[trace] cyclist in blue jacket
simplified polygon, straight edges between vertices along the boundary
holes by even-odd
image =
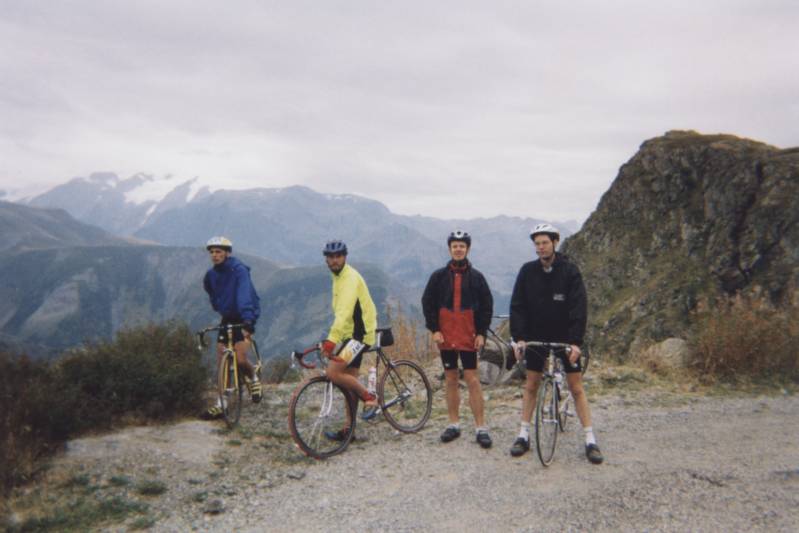
[[[204,277],[203,284],[214,310],[221,315],[221,326],[229,324],[243,324],[243,328],[233,328],[234,347],[239,368],[243,371],[248,389],[254,402],[259,402],[262,398],[262,388],[257,372],[247,357],[251,336],[255,330],[255,325],[260,313],[259,298],[250,279],[250,268],[232,255],[232,243],[228,238],[220,237],[212,237],[205,246],[211,256],[212,266]],[[217,364],[221,358],[228,341],[225,329],[219,331],[217,347]],[[221,406],[218,402],[204,413],[205,418],[218,418],[222,416]]]

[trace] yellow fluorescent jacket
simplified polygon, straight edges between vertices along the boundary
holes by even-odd
[[[375,339],[375,330],[377,326],[377,311],[366,284],[361,275],[353,268],[346,263],[338,275],[332,274],[332,307],[335,319],[327,338],[333,342],[338,343],[346,339],[355,338],[368,345],[374,345]],[[363,339],[358,339],[359,333],[363,335]]]

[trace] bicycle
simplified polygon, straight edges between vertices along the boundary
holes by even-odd
[[[243,386],[243,377],[239,373],[238,364],[234,364],[236,359],[233,337],[233,329],[242,327],[244,324],[228,324],[217,326],[211,326],[196,332],[200,350],[206,349],[208,345],[205,340],[205,334],[209,332],[226,330],[227,336],[227,344],[218,362],[217,375],[217,390],[224,420],[229,428],[235,427],[240,418],[242,404]],[[255,368],[255,379],[260,380],[261,370],[261,359],[255,339],[251,337],[250,342],[256,358]]]
[[[535,414],[535,434],[537,454],[543,466],[548,466],[553,462],[558,433],[565,431],[568,417],[575,415],[570,406],[573,402],[571,392],[567,389],[565,400],[561,400],[565,372],[561,358],[555,356],[555,350],[564,350],[567,356],[571,351],[571,346],[563,343],[557,343],[530,341],[525,344],[529,347],[538,347],[547,349],[548,353],[542,378],[538,390]]]
[[[321,374],[310,378],[296,388],[289,405],[289,430],[296,444],[305,454],[316,459],[324,459],[343,452],[352,440],[356,424],[356,402],[350,402],[349,392],[329,379],[324,371],[327,361],[320,354],[320,346],[316,345],[304,350],[291,352],[291,362],[307,369],[315,369],[317,364],[304,360],[308,355],[315,354],[321,368]],[[432,408],[432,388],[427,376],[418,364],[409,360],[390,360],[381,347],[388,346],[393,342],[390,328],[376,329],[376,343],[363,353],[375,352],[378,375],[376,390],[379,409],[392,427],[403,433],[413,433],[419,431],[429,419]],[[343,440],[332,440],[325,433],[334,433],[344,429]],[[385,369],[381,375],[380,368],[381,361]]]

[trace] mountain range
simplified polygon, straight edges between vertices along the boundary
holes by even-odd
[[[30,206],[62,208],[79,220],[102,228],[116,235],[132,237],[167,245],[200,246],[212,235],[223,234],[232,239],[237,251],[259,256],[283,265],[310,266],[319,264],[322,244],[334,237],[348,242],[351,257],[378,265],[396,282],[418,294],[431,271],[447,261],[446,237],[454,229],[464,229],[473,235],[472,261],[486,276],[501,306],[505,307],[519,266],[534,255],[528,236],[530,229],[538,223],[539,219],[502,216],[485,219],[442,220],[430,217],[397,215],[380,202],[359,196],[322,194],[301,186],[239,190],[213,190],[199,184],[197,179],[177,183],[140,174],[124,179],[110,173],[95,173],[86,178],[75,178],[29,200]],[[577,229],[577,222],[558,222],[565,238]]]
[[[186,321],[195,329],[217,322],[202,286],[202,278],[210,264],[203,248],[140,244],[128,238],[117,238],[95,227],[76,221],[62,210],[34,208],[0,201],[0,269],[4,274],[4,282],[0,286],[0,347],[40,357],[52,357],[85,341],[108,339],[119,329],[149,322],[162,322],[174,319]],[[282,267],[261,257],[237,254],[252,270],[253,282],[261,298],[262,312],[255,335],[265,357],[278,355],[319,340],[331,320],[329,271],[324,267]],[[366,280],[381,311],[380,320],[385,321],[389,282],[385,274],[373,265],[356,263]]]
[[[120,327],[150,320],[183,319],[198,327],[214,321],[200,283],[208,262],[202,246],[209,236],[223,233],[234,240],[234,252],[252,267],[253,279],[262,298],[263,312],[256,337],[271,355],[317,340],[329,323],[329,276],[322,262],[321,247],[328,238],[343,238],[350,246],[350,261],[365,274],[379,309],[385,311],[389,303],[400,305],[417,318],[420,292],[431,271],[447,261],[445,238],[454,227],[468,230],[474,239],[470,257],[491,283],[497,313],[507,311],[509,294],[519,266],[534,256],[527,232],[539,220],[498,216],[490,219],[452,220],[396,215],[378,201],[352,195],[325,195],[304,187],[234,191],[200,186],[197,180],[179,183],[138,175],[123,180],[112,174],[94,174],[87,178],[76,178],[22,204],[0,203],[0,264],[6,281],[0,285],[0,344],[50,350],[72,346],[84,338],[107,338]],[[570,236],[573,225],[558,222],[566,238],[561,249],[581,267],[589,295],[589,341],[598,355],[625,358],[653,343],[672,337],[690,338],[698,303],[746,291],[776,306],[799,304],[799,148],[782,149],[730,135],[703,135],[688,131],[673,131],[645,142],[624,166],[579,232]]]
[[[0,290],[0,345],[49,357],[85,340],[110,338],[116,330],[149,321],[183,319],[196,329],[215,321],[199,283],[208,264],[203,245],[210,235],[223,234],[233,238],[235,254],[250,265],[263,308],[255,337],[270,356],[317,340],[329,323],[329,277],[320,253],[322,244],[333,236],[349,242],[350,261],[363,272],[384,319],[389,302],[417,315],[421,290],[430,272],[447,261],[446,237],[453,228],[468,228],[474,239],[472,259],[492,282],[497,312],[504,312],[517,267],[533,252],[526,233],[538,220],[503,217],[469,220],[442,220],[429,217],[396,215],[379,202],[354,195],[325,195],[304,187],[234,191],[199,186],[196,179],[180,183],[141,174],[123,180],[111,173],[95,173],[86,178],[75,178],[21,204],[0,202],[0,249],[6,251],[0,265],[14,281]]]

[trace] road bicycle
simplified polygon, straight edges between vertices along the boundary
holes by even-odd
[[[561,358],[556,355],[556,350],[563,350],[567,356],[572,350],[569,344],[530,341],[526,343],[527,347],[536,347],[548,350],[543,374],[538,389],[535,414],[535,435],[537,454],[543,466],[548,466],[553,462],[558,433],[566,430],[568,418],[574,416],[573,405],[573,399],[567,386],[565,398],[563,394],[565,372]]]
[[[348,391],[330,381],[324,370],[328,360],[321,355],[320,345],[316,345],[304,350],[293,351],[291,355],[292,365],[297,364],[309,370],[320,366],[321,373],[301,383],[295,390],[289,405],[289,430],[296,444],[306,455],[318,459],[324,459],[343,452],[351,442],[355,431],[357,402],[351,401]],[[391,360],[382,349],[384,341],[392,338],[390,327],[376,330],[376,344],[363,353],[376,353],[377,380],[376,392],[379,409],[388,423],[400,432],[411,433],[419,431],[429,419],[432,407],[432,387],[423,369],[415,362],[408,360]],[[314,355],[318,362],[306,361],[309,355]],[[331,435],[341,431],[338,439],[332,439]],[[380,371],[381,363],[385,370]],[[392,341],[384,343],[387,347]]]
[[[235,427],[240,418],[242,404],[244,377],[240,372],[237,364],[233,338],[234,329],[243,327],[245,324],[227,324],[218,326],[211,326],[196,332],[200,349],[205,349],[208,345],[205,339],[205,334],[209,332],[226,330],[227,336],[227,343],[218,362],[217,375],[217,392],[224,420],[229,428]],[[253,366],[255,371],[255,379],[260,380],[261,376],[261,358],[257,348],[257,342],[250,336],[252,351],[255,355],[256,360]]]

